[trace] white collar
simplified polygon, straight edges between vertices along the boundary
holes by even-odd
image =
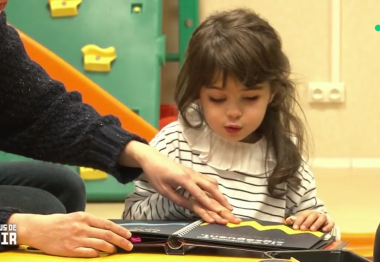
[[[256,175],[272,171],[276,165],[276,161],[272,150],[268,150],[268,159],[266,159],[267,143],[264,137],[254,144],[239,142],[232,142],[225,139],[218,135],[209,128],[207,124],[203,122],[201,126],[197,129],[187,127],[180,115],[179,120],[179,127],[183,135],[192,151],[199,153],[199,157],[202,162],[214,168],[221,170],[241,172],[242,173]],[[196,107],[192,106],[186,115],[188,120],[191,124],[200,124],[201,120],[198,115]]]

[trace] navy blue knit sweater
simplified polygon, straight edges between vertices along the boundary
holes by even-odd
[[[121,183],[127,183],[132,181],[143,171],[138,168],[128,168],[117,165],[117,159],[127,143],[132,140],[136,140],[146,143],[143,139],[122,129],[119,120],[113,116],[101,116],[89,105],[82,102],[81,95],[77,92],[67,92],[63,84],[50,78],[44,69],[30,59],[27,54],[16,30],[7,24],[4,10],[0,15],[0,151],[16,154],[39,160],[69,165],[90,167],[104,171],[112,175]],[[9,218],[17,209],[10,207],[0,207],[0,224],[6,223]],[[0,252],[5,247],[0,247]]]

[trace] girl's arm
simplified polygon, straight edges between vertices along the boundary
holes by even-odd
[[[195,217],[187,209],[178,206],[168,199],[163,197],[152,188],[148,183],[142,174],[141,178],[135,181],[135,190],[133,194],[128,195],[125,201],[125,209],[123,213],[123,219],[132,220],[173,220],[190,219]],[[188,193],[186,196],[183,190],[180,190],[183,196],[188,197]]]
[[[311,171],[305,163],[300,169],[298,174],[301,179],[301,183],[299,188],[295,189],[289,186],[288,187],[288,192],[286,198],[286,205],[289,215],[294,215],[300,212],[307,210],[316,210],[328,214],[324,204],[317,196],[317,190],[316,186],[315,179]]]
[[[144,220],[167,220],[190,219],[196,217],[193,213],[186,209],[178,206],[168,199],[158,194],[150,185],[143,174],[135,182],[135,191],[126,197],[125,204],[125,209],[123,213],[123,219]],[[151,142],[151,146],[155,147],[158,151],[179,163],[179,149],[181,141],[179,141],[176,122],[164,127]],[[177,191],[185,197],[189,199],[189,193],[180,187]]]
[[[328,213],[324,203],[317,196],[317,191],[315,179],[312,172],[305,163],[299,170],[299,175],[301,179],[301,185],[297,190],[289,186],[286,198],[287,217],[291,216],[296,215],[301,212],[308,210],[315,210],[319,212],[323,213],[329,218],[327,219],[332,219]],[[331,233],[339,239],[340,235],[339,229],[336,225]]]

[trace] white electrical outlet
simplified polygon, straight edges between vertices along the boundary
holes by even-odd
[[[345,100],[345,88],[344,83],[309,83],[308,88],[308,102],[311,103],[343,103]]]

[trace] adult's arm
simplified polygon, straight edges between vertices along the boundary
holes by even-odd
[[[218,213],[220,207],[212,204],[203,189],[210,193],[213,197],[225,206],[231,209],[223,195],[218,191],[216,182],[196,172],[182,166],[165,157],[147,144],[145,140],[122,129],[119,120],[112,116],[101,116],[90,106],[82,102],[81,95],[77,92],[67,92],[63,84],[50,78],[43,68],[29,58],[16,30],[6,24],[6,15],[4,11],[0,15],[0,150],[40,160],[63,164],[90,167],[102,170],[112,175],[121,183],[126,183],[135,179],[144,170],[150,182],[160,194],[168,197],[181,206],[186,206],[186,199],[176,193],[174,189],[180,187],[185,188],[209,209]],[[37,228],[25,219],[26,214],[22,214],[13,216],[9,213],[4,213],[0,207],[0,215],[3,221],[8,221],[12,217],[30,229]],[[88,219],[83,221],[90,226],[86,230],[90,231],[100,223],[91,224]],[[87,250],[100,249],[87,241]],[[73,255],[80,255],[72,252],[67,247],[63,253],[68,252]],[[46,216],[46,220],[54,220],[56,216]],[[62,254],[56,250],[53,250],[52,254]],[[45,239],[51,239],[50,235],[44,235]],[[63,218],[70,219],[70,215]],[[98,234],[92,237],[99,238]],[[82,236],[83,240],[88,239]]]
[[[44,161],[69,165],[92,167],[106,172],[112,175],[121,183],[127,183],[133,180],[143,171],[139,168],[130,168],[117,164],[119,156],[129,142],[135,140],[146,143],[143,139],[122,129],[119,120],[113,116],[100,116],[93,107],[82,102],[81,95],[77,92],[67,92],[63,84],[50,78],[44,69],[28,57],[17,31],[6,23],[6,15],[3,11],[0,16],[0,150]]]
[[[143,139],[122,129],[119,120],[112,116],[101,116],[89,105],[82,102],[81,95],[77,92],[67,92],[63,84],[50,78],[46,71],[28,57],[17,31],[6,23],[6,15],[3,11],[0,15],[0,150],[7,152],[24,156],[39,160],[70,165],[85,166],[95,168],[106,172],[114,176],[120,183],[127,183],[133,180],[143,172],[141,168],[126,167],[124,160],[122,165],[118,165],[119,155],[128,153],[128,143],[134,140],[146,143]],[[12,214],[17,213],[17,209],[6,207],[0,207],[0,224],[7,223]],[[11,247],[0,246],[0,251]],[[131,165],[137,166],[132,160]]]
[[[145,174],[143,174],[134,182],[135,188],[134,192],[128,195],[125,200],[125,209],[122,218],[129,220],[178,220],[198,218],[198,215],[192,212],[187,208],[177,205],[157,192],[147,180]],[[156,149],[162,154],[173,160],[182,164],[180,152],[185,152],[181,150],[181,138],[179,134],[178,126],[175,122],[163,128],[150,142],[150,145]],[[176,191],[181,194],[184,198],[188,199],[191,195],[181,187]]]

